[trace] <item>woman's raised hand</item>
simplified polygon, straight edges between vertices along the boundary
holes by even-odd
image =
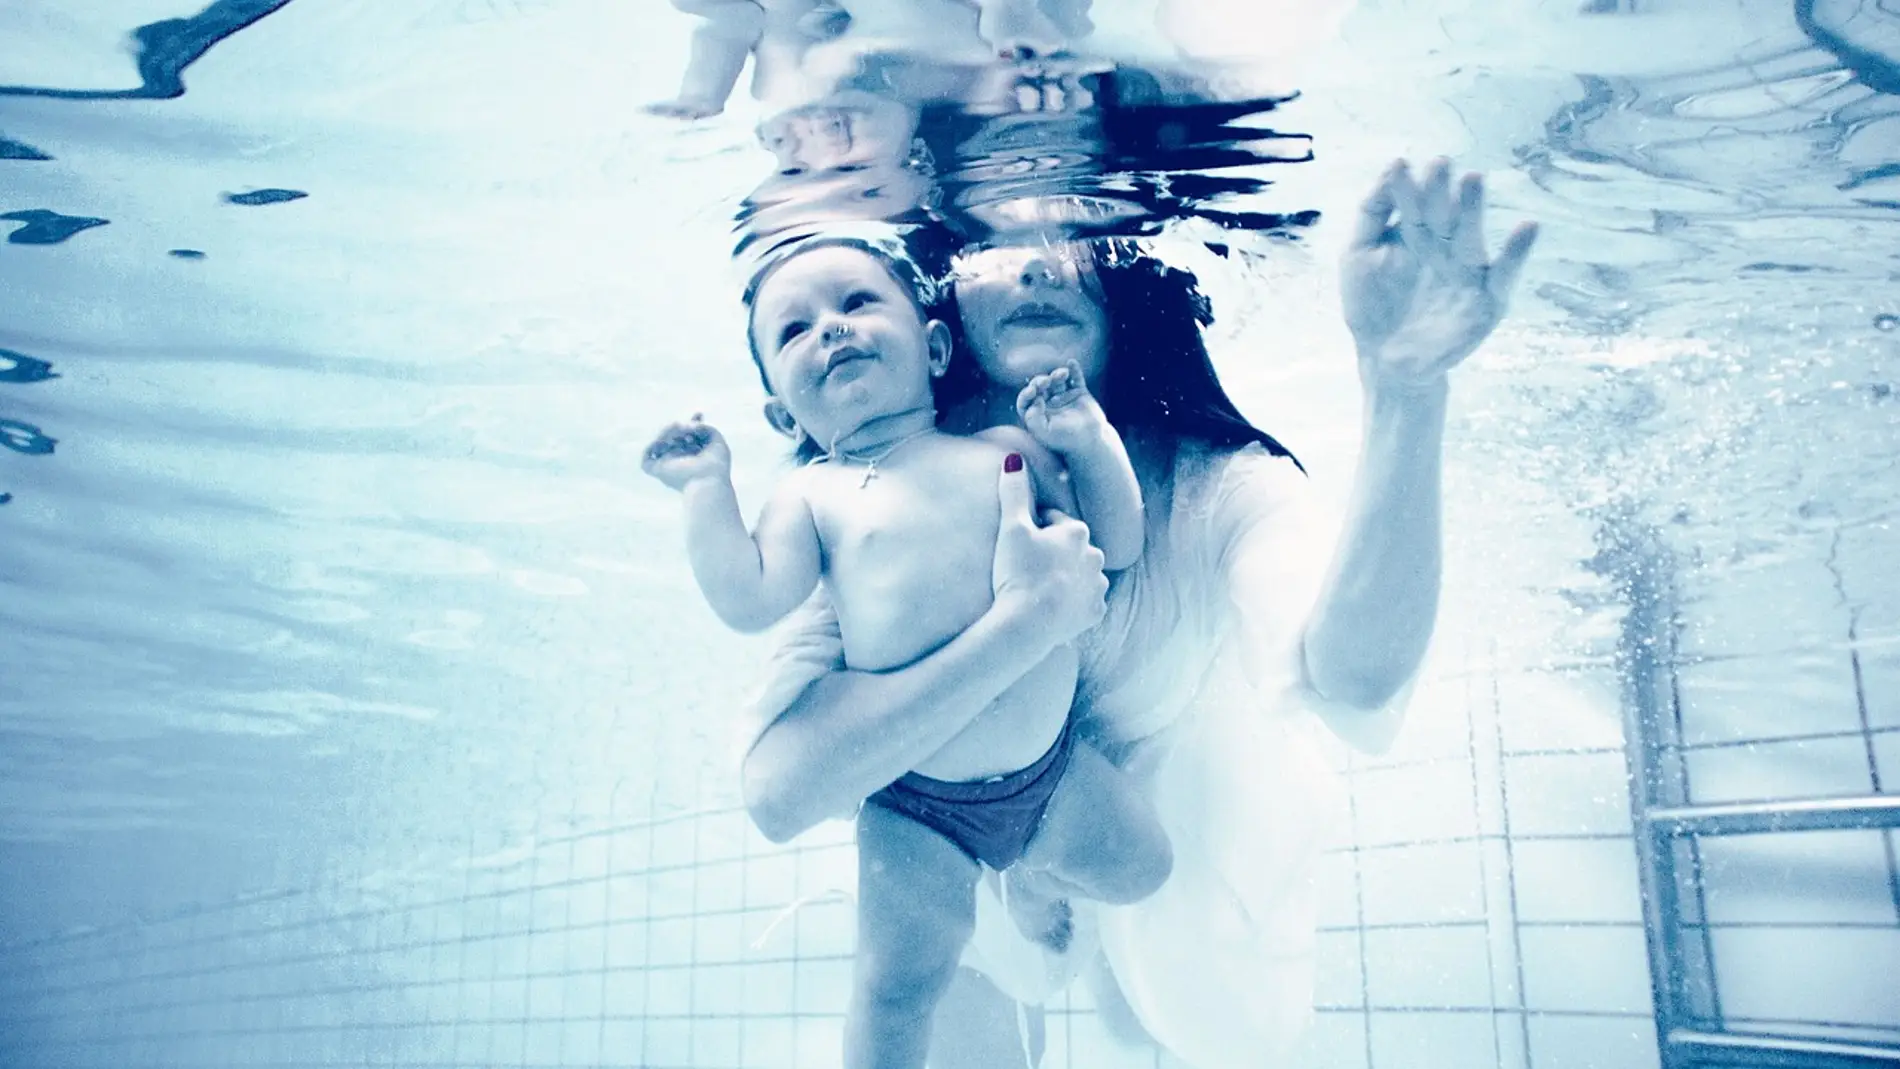
[[[1046,511],[1039,526],[1033,511],[1033,488],[1021,458],[1013,454],[1000,477],[1001,516],[993,568],[993,586],[996,603],[1024,612],[1043,627],[1051,649],[1073,640],[1100,621],[1105,611],[1108,585],[1102,552],[1091,544],[1086,525],[1055,510]]]
[[[1522,223],[1510,233],[1495,261],[1487,255],[1483,228],[1484,194],[1482,177],[1468,173],[1458,183],[1454,198],[1448,159],[1433,161],[1422,183],[1415,181],[1405,160],[1393,163],[1362,207],[1356,232],[1342,263],[1342,296],[1347,324],[1357,344],[1362,377],[1368,386],[1429,387],[1443,384],[1446,374],[1472,353],[1498,325],[1537,235],[1536,223]]]

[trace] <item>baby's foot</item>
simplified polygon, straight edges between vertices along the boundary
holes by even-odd
[[[1066,40],[1061,28],[1045,14],[1037,0],[980,0],[979,33],[1001,58],[1016,60],[1050,55],[1063,50]]]
[[[1006,885],[1004,898],[1013,922],[1025,937],[1060,954],[1067,952],[1074,935],[1074,919],[1073,910],[1067,898],[1028,870],[1012,868],[1001,875]]]

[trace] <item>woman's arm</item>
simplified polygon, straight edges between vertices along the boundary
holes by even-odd
[[[1330,563],[1299,632],[1299,669],[1329,724],[1346,740],[1365,749],[1384,749],[1398,730],[1397,698],[1414,676],[1428,648],[1434,627],[1441,584],[1442,460],[1450,371],[1471,354],[1498,325],[1535,239],[1536,226],[1523,223],[1512,232],[1495,261],[1487,257],[1483,228],[1483,184],[1477,174],[1463,177],[1453,198],[1448,161],[1440,159],[1417,184],[1403,161],[1393,164],[1362,208],[1357,231],[1342,265],[1343,310],[1356,344],[1365,404],[1363,448],[1347,511]]]
[[[1034,524],[1027,473],[1020,469],[1001,475],[1002,517],[993,572],[994,602],[982,618],[936,651],[903,668],[882,672],[851,671],[835,664],[782,708],[761,710],[770,718],[743,757],[742,781],[745,804],[761,832],[782,843],[821,822],[839,816],[934,754],[1030,669],[1099,620],[1104,608],[1107,585],[1100,552],[1090,545],[1084,525],[1056,514],[1046,528]]]

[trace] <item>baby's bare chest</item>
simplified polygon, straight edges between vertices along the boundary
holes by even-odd
[[[998,480],[1004,450],[988,443],[960,438],[931,442],[929,448],[886,460],[872,473],[863,465],[839,464],[833,471],[812,473],[822,477],[810,498],[825,554],[825,570],[836,599],[848,602],[874,596],[881,599],[938,595],[963,587],[979,593],[986,606],[999,516]]]

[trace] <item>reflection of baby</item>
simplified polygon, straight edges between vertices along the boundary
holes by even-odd
[[[1059,52],[1067,42],[1089,34],[1089,0],[672,0],[677,9],[703,18],[693,36],[689,63],[677,98],[650,107],[656,113],[683,118],[702,118],[721,113],[749,57],[755,61],[755,95],[763,82],[795,73],[807,48],[838,36],[853,22],[865,21],[875,25],[934,23],[914,27],[918,39],[955,33],[955,19],[944,19],[945,10],[972,9],[977,16],[977,32],[994,53],[1011,59]]]
[[[782,480],[748,533],[731,482],[729,452],[719,432],[696,420],[669,427],[647,448],[643,468],[685,498],[690,563],[701,588],[721,618],[744,631],[765,628],[800,605],[822,583],[837,613],[848,668],[873,672],[897,668],[952,642],[989,610],[999,521],[1028,521],[1027,493],[1010,500],[1019,516],[998,510],[998,473],[1024,470],[1038,502],[1080,514],[1110,568],[1126,568],[1142,551],[1141,493],[1124,448],[1073,366],[1032,380],[1017,401],[1024,423],[964,437],[937,429],[932,385],[951,359],[948,327],[926,317],[916,276],[903,262],[863,242],[821,238],[767,270],[755,287],[749,337],[768,391],[767,417],[814,459]],[[1074,734],[1069,718],[1079,668],[1076,650],[1063,646],[1029,668],[996,666],[998,697],[926,762],[867,800],[859,814],[859,942],[844,1061],[848,1069],[922,1069],[933,1014],[974,927],[974,883],[986,864],[1033,902],[1039,886],[1122,904],[1148,896],[1172,867],[1165,833],[1120,772]],[[1025,931],[1059,940],[1060,918],[1012,908]]]

